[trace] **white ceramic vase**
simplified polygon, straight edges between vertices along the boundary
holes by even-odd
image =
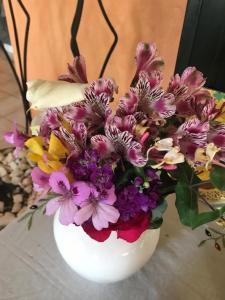
[[[92,239],[84,232],[82,228],[72,225],[67,226],[60,224],[57,211],[54,218],[54,235],[58,249],[64,259],[71,268],[80,275],[85,278],[100,283],[109,283],[122,280],[132,275],[145,265],[152,255],[155,249],[159,239],[160,229],[150,230],[145,231],[137,241],[133,243],[129,243],[121,239],[117,239],[116,232],[112,232],[109,238],[104,242],[98,242]]]

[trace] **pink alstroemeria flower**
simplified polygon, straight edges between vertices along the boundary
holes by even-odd
[[[13,130],[14,131],[6,132],[4,135],[4,140],[8,143],[16,147],[14,153],[14,154],[17,158],[19,152],[24,146],[24,144],[28,138],[26,135],[21,132],[16,128],[16,124],[15,123]]]
[[[70,111],[66,116],[69,119],[74,120],[78,122],[85,122],[89,129],[98,127],[102,126],[106,119],[111,115],[112,111],[109,104],[113,97],[113,93],[118,89],[112,79],[105,79],[101,78],[95,81],[94,81],[86,88],[85,92],[85,96],[83,101],[79,103],[74,105]]]
[[[149,74],[154,71],[160,71],[164,63],[161,57],[157,56],[157,49],[155,44],[153,43],[147,43],[139,42],[137,46],[135,60],[136,58],[137,70],[135,75],[135,79],[137,79],[140,72],[144,71]]]
[[[181,125],[178,129],[175,135],[175,136],[178,140],[178,144],[180,145],[181,151],[181,152],[186,154],[191,159],[195,158],[194,157],[195,152],[197,148],[203,148],[206,146],[207,142],[207,136],[209,129],[209,122],[202,122],[198,119],[197,118],[193,118],[188,120]]]
[[[77,181],[71,184],[65,175],[61,172],[53,172],[50,176],[49,180],[49,184],[53,192],[59,195],[51,200],[46,204],[46,215],[51,215],[55,213],[60,208],[59,215],[59,221],[64,225],[68,225],[74,223],[74,217],[78,209],[76,203],[78,202],[82,202],[83,200],[88,198],[90,193],[90,189],[87,183],[81,181]]]
[[[68,74],[66,74],[59,76],[59,80],[61,80],[73,83],[86,83],[88,82],[86,72],[86,67],[85,60],[83,56],[78,56],[74,58],[72,65],[68,64]]]
[[[203,74],[194,67],[187,67],[183,72],[181,76],[179,74],[175,74],[171,79],[168,87],[167,92],[172,93],[175,97],[176,101],[181,100],[183,100],[188,97],[192,94],[200,89],[205,83],[205,79],[203,76]]]
[[[89,196],[85,199],[80,201],[77,198],[75,201],[81,208],[76,212],[74,220],[77,225],[82,225],[83,223],[91,218],[94,228],[98,230],[102,230],[104,228],[108,228],[110,223],[116,223],[119,217],[119,212],[113,205],[116,200],[115,189],[114,185],[110,190],[106,190],[102,193],[98,192],[94,186],[90,184],[90,192]]]
[[[96,135],[91,138],[91,143],[94,149],[103,157],[108,157],[113,153],[120,156],[124,157],[134,165],[139,167],[143,167],[147,163],[147,159],[143,156],[142,151],[142,145],[139,143],[133,140],[133,135],[126,131],[121,132],[115,125],[107,125],[105,128],[105,132],[106,136],[102,135]]]

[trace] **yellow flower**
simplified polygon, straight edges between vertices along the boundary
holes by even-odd
[[[58,170],[64,166],[60,160],[64,158],[65,158],[68,153],[68,151],[61,142],[54,134],[55,133],[51,133],[48,150],[47,148],[47,151],[44,146],[45,146],[44,140],[43,138],[39,136],[28,139],[25,144],[28,148],[30,151],[28,154],[28,159],[29,159],[34,162],[36,162],[39,168],[46,173],[50,173],[54,171]]]
[[[220,151],[220,147],[219,149],[214,143],[208,143],[206,149],[200,148],[197,149],[195,153],[195,162],[201,162],[205,164],[205,168],[207,171],[209,167],[211,162],[212,162],[216,153]]]
[[[221,109],[221,111],[217,117],[216,116],[215,121],[222,123],[225,123],[225,108],[224,101],[221,101],[216,103],[216,107],[217,109]]]

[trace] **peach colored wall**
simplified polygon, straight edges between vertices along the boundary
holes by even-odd
[[[164,58],[166,63],[164,77],[164,82],[168,82],[169,78],[174,70],[180,37],[187,1],[188,0],[103,0],[106,11],[119,36],[119,42],[111,58],[106,70],[105,76],[109,76],[115,78],[117,83],[120,87],[120,94],[125,92],[131,80],[135,70],[134,58],[136,45],[139,41],[153,41],[157,44],[160,55]],[[31,24],[28,51],[28,79],[35,79],[39,78],[48,79],[54,79],[60,74],[65,72],[66,68],[66,63],[72,61],[72,54],[70,48],[70,29],[76,6],[76,1],[72,0],[22,0],[31,16]],[[106,53],[113,41],[113,37],[104,20],[96,0],[86,0],[84,3],[83,13],[78,36],[78,42],[80,51],[86,58],[89,79],[95,79],[98,75]],[[20,38],[22,41],[24,34],[25,18],[16,1],[12,0],[19,29]],[[8,6],[7,1],[4,1],[10,32],[11,33],[11,23],[8,12]],[[11,34],[12,44],[14,44],[14,40]]]

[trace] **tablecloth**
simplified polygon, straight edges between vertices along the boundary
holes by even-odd
[[[193,231],[180,225],[175,209],[173,197],[168,199],[169,206],[164,218],[164,222],[161,231],[159,244],[153,256],[143,269],[128,279],[118,283],[102,285],[90,282],[78,276],[63,260],[56,247],[53,234],[53,218],[44,216],[40,213],[35,216],[32,228],[28,232],[26,222],[13,222],[0,232],[0,300],[16,299],[27,300],[81,300],[165,300],[202,300],[225,300],[225,281],[224,277],[225,259],[225,252],[219,252],[211,244],[198,248],[198,242],[205,237],[203,227]]]

